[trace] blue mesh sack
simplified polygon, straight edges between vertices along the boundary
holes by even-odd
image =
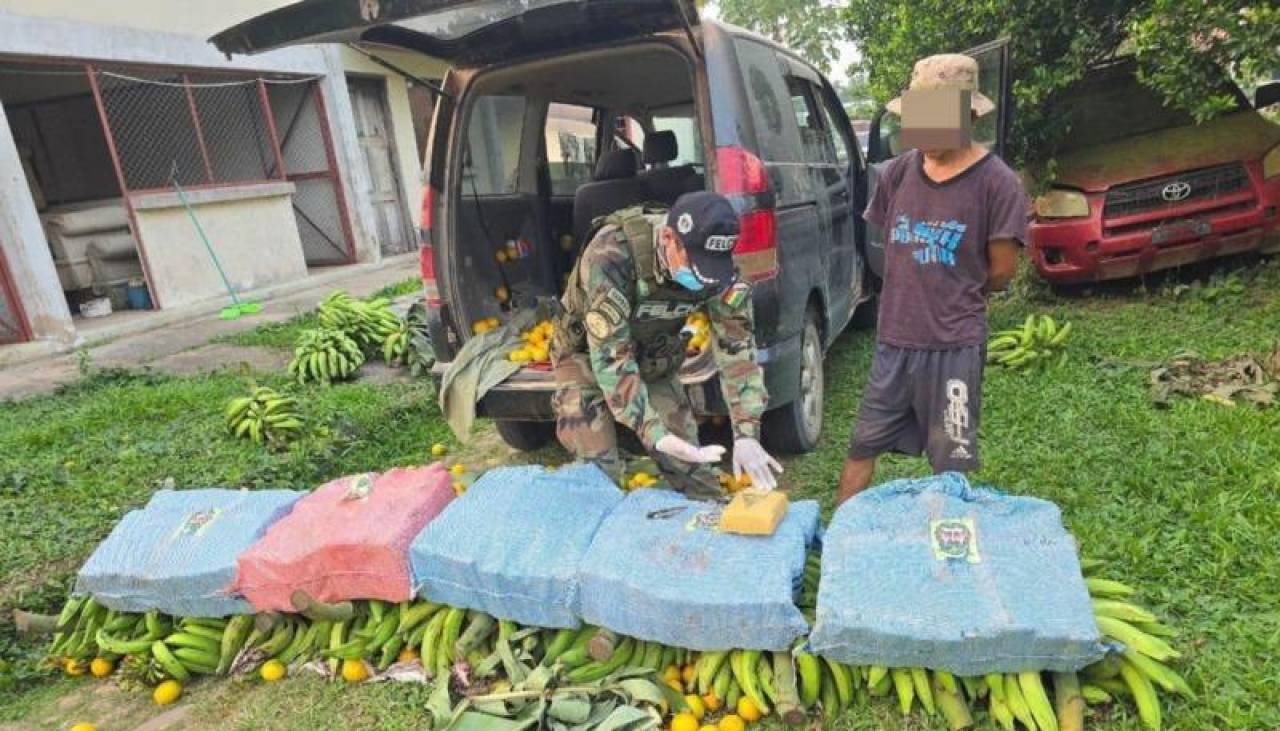
[[[803,571],[807,545],[816,538],[820,507],[813,501],[794,502],[772,537],[723,534],[718,531],[720,505],[692,501],[675,492],[647,489],[631,493],[602,523],[580,570],[582,620],[640,639],[699,650],[746,649],[785,650],[808,628],[793,600],[793,587]]]
[[[578,626],[577,601],[579,564],[601,522],[624,496],[610,478],[595,465],[577,464],[552,471],[534,465],[489,470],[419,534],[410,547],[410,562],[419,593],[431,601],[482,611],[499,618],[539,627],[570,628]]]
[[[815,625],[809,641],[814,651],[846,663],[941,669],[962,675],[1033,670],[1074,671],[1102,657],[1103,649],[1073,539],[1063,526],[1059,509],[1048,501],[1007,495],[991,489],[972,487],[962,475],[950,473],[925,479],[894,481],[863,493],[840,506],[825,534],[821,578]]]
[[[237,558],[265,533],[267,528],[289,512],[301,493],[285,490],[254,491],[218,489],[164,490],[155,493],[144,508],[127,513],[78,572],[75,592],[92,594],[103,605],[120,611],[139,612],[155,609],[176,616],[215,617],[253,612],[248,603],[226,591],[236,577]]]

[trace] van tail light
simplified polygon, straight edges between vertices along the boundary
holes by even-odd
[[[434,188],[429,186],[424,189],[422,201],[421,218],[421,225],[419,230],[420,246],[420,266],[421,276],[424,286],[425,302],[430,307],[440,307],[442,303],[436,277],[434,250],[432,234],[434,219],[436,194]]]
[[[717,151],[717,173],[718,191],[723,195],[747,194],[752,195],[770,192],[770,184],[768,173],[763,161],[749,151],[739,147],[719,147]]]
[[[762,160],[749,151],[739,147],[719,147],[717,151],[717,190],[724,196],[745,201],[745,205],[735,205],[740,211],[740,232],[738,244],[734,251],[735,259],[743,276],[752,281],[759,281],[774,278],[778,273],[776,212],[771,197],[771,186],[767,168]]]

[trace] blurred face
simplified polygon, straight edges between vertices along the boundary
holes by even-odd
[[[901,142],[906,147],[918,149],[929,159],[942,158],[955,151],[968,148],[971,143],[971,128],[972,116],[969,90],[947,87],[943,88],[909,90],[903,94],[901,104]]]

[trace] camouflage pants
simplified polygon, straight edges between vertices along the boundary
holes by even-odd
[[[558,439],[578,460],[596,463],[621,485],[625,465],[618,451],[616,422],[597,383],[586,354],[575,354],[557,362],[555,369],[557,388],[553,398]],[[697,424],[683,388],[676,377],[644,383],[653,408],[661,415],[664,426],[673,434],[696,445],[698,439]],[[716,499],[724,494],[714,470],[709,465],[692,465],[651,450],[650,455],[671,487],[694,499]]]

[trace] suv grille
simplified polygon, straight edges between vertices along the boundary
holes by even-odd
[[[1247,188],[1249,179],[1244,166],[1238,162],[1119,186],[1109,191],[1106,196],[1104,217],[1111,218],[1178,207],[1186,202],[1210,199]]]

